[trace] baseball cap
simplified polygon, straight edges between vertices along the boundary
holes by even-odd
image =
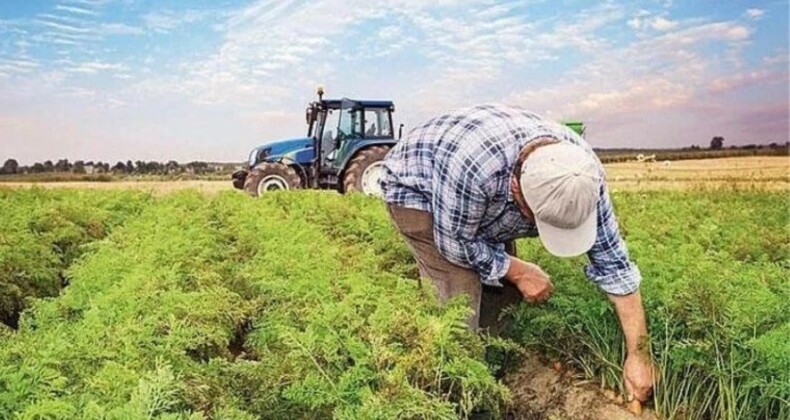
[[[568,142],[560,142],[539,147],[530,153],[522,164],[520,180],[521,189],[525,200],[534,214],[539,236],[545,248],[552,254],[562,257],[570,257],[580,255],[588,251],[594,243],[597,235],[597,206],[602,179],[600,164],[591,154],[579,146]]]

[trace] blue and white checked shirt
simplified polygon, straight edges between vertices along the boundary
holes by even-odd
[[[414,129],[391,150],[385,159],[381,183],[387,203],[429,212],[433,214],[435,243],[442,255],[454,264],[474,269],[480,276],[483,283],[498,286],[508,269],[510,261],[505,252],[504,243],[515,238],[538,236],[537,227],[521,214],[512,197],[510,181],[519,153],[524,146],[537,138],[549,137],[578,144],[595,157],[591,147],[571,129],[520,108],[501,105],[483,105],[455,111],[435,118]],[[641,276],[637,266],[631,262],[617,224],[608,192],[604,183],[598,204],[598,226],[597,239],[588,253],[590,263],[586,268],[586,275],[605,292],[617,295],[631,294],[639,287]]]

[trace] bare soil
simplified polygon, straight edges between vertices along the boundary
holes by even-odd
[[[508,375],[505,380],[513,395],[513,404],[505,418],[516,420],[558,420],[562,419],[589,420],[658,420],[657,416],[649,409],[644,409],[640,415],[631,414],[625,407],[606,397],[600,388],[585,381],[579,381],[570,376],[560,374],[534,355],[526,357],[518,370]]]

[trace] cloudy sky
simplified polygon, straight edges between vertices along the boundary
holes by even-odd
[[[588,123],[588,140],[598,147],[671,147],[708,143],[713,135],[724,135],[727,145],[788,140],[788,2],[784,0],[627,1],[369,0],[0,0],[0,159],[15,157],[22,163],[55,158],[106,160],[132,159],[241,161],[251,147],[265,140],[304,135],[304,105],[314,99],[315,85],[324,84],[329,96],[395,100],[397,120],[409,127],[442,111],[485,101],[523,105],[553,119],[582,119]]]

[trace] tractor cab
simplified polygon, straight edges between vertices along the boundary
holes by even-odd
[[[381,177],[382,160],[391,147],[397,142],[394,133],[392,115],[395,106],[391,101],[338,99],[323,99],[323,89],[319,87],[317,101],[310,103],[306,109],[307,137],[267,142],[251,151],[247,167],[234,173],[232,177],[234,186],[256,196],[270,190],[302,188],[334,189],[341,192],[358,191],[374,195],[382,194],[377,180]],[[398,139],[401,134],[402,124],[398,131]]]
[[[312,103],[306,112],[308,128],[308,136],[314,139],[316,154],[316,163],[320,173],[324,179],[318,178],[319,183],[332,183],[332,176],[340,176],[354,152],[369,145],[395,143],[393,130],[392,113],[395,107],[391,101],[379,101],[353,100],[345,98],[322,100]]]

